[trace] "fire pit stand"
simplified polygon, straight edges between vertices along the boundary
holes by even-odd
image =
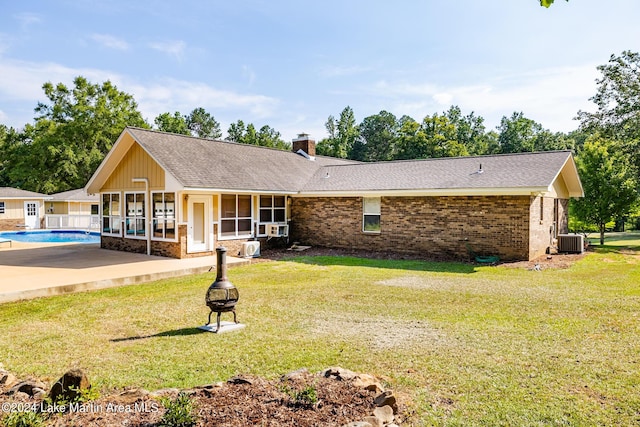
[[[236,326],[233,329],[245,326],[238,323],[235,309],[239,296],[237,288],[227,279],[227,274],[226,255],[227,249],[223,247],[216,248],[217,261],[216,266],[217,270],[216,279],[209,287],[206,294],[205,301],[206,305],[210,308],[207,324],[199,328],[216,333],[221,332],[221,314],[224,312],[232,312],[234,317],[234,323],[227,322],[223,322],[222,328],[229,325]],[[211,325],[211,317],[214,312],[217,313],[216,327],[215,331]]]

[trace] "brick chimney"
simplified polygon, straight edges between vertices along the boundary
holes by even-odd
[[[316,156],[315,151],[316,144],[314,140],[310,138],[308,134],[304,133],[300,133],[302,134],[298,134],[298,137],[292,140],[292,148],[293,152],[297,152],[301,149],[308,155],[312,157]]]

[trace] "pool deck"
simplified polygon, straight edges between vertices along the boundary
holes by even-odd
[[[167,278],[207,272],[216,263],[215,256],[211,256],[183,259],[176,259],[103,249],[97,244],[47,244],[25,243],[13,241],[11,247],[6,243],[0,245],[0,303],[120,286],[137,284]],[[229,266],[251,263],[249,259],[245,259],[227,256],[227,262]]]

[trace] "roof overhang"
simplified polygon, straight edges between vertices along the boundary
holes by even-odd
[[[525,188],[470,188],[448,189],[421,189],[399,190],[373,190],[351,191],[329,191],[299,192],[293,197],[357,197],[368,196],[373,197],[382,196],[391,197],[395,196],[400,197],[455,196],[528,196],[548,193],[549,187],[527,187]]]
[[[558,178],[561,174],[569,192],[569,197],[584,197],[584,192],[574,158],[570,155],[554,179],[554,181]]]
[[[222,194],[248,194],[289,195],[293,196],[299,193],[292,191],[261,190],[249,189],[239,189],[217,188],[208,188],[188,187],[184,187],[182,191],[195,194],[207,194],[211,193]]]

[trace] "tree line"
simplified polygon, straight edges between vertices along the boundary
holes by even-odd
[[[621,55],[612,55],[608,63],[598,67],[602,77],[597,80],[597,93],[591,98],[596,108],[595,112],[578,111],[578,128],[570,133],[551,132],[519,111],[503,117],[496,129],[487,130],[483,118],[474,113],[464,114],[457,105],[443,112],[427,116],[418,121],[406,115],[400,117],[383,110],[357,123],[353,109],[347,105],[337,117],[329,116],[325,124],[327,136],[317,143],[316,154],[363,161],[382,161],[527,152],[566,149],[574,151],[586,196],[571,203],[577,228],[596,227],[602,234],[612,221],[622,222],[637,213],[640,170],[640,54],[625,50]],[[214,116],[201,107],[194,108],[189,114],[165,112],[155,118],[152,125],[144,120],[133,97],[119,90],[109,80],[97,85],[82,77],[75,77],[72,89],[63,84],[44,83],[43,90],[49,102],[39,102],[35,108],[34,121],[19,129],[0,124],[0,185],[50,194],[83,187],[126,126],[134,126],[210,139],[223,138],[220,126]],[[287,150],[291,144],[282,140],[280,133],[267,125],[258,128],[253,124],[238,120],[227,128],[226,140]]]

